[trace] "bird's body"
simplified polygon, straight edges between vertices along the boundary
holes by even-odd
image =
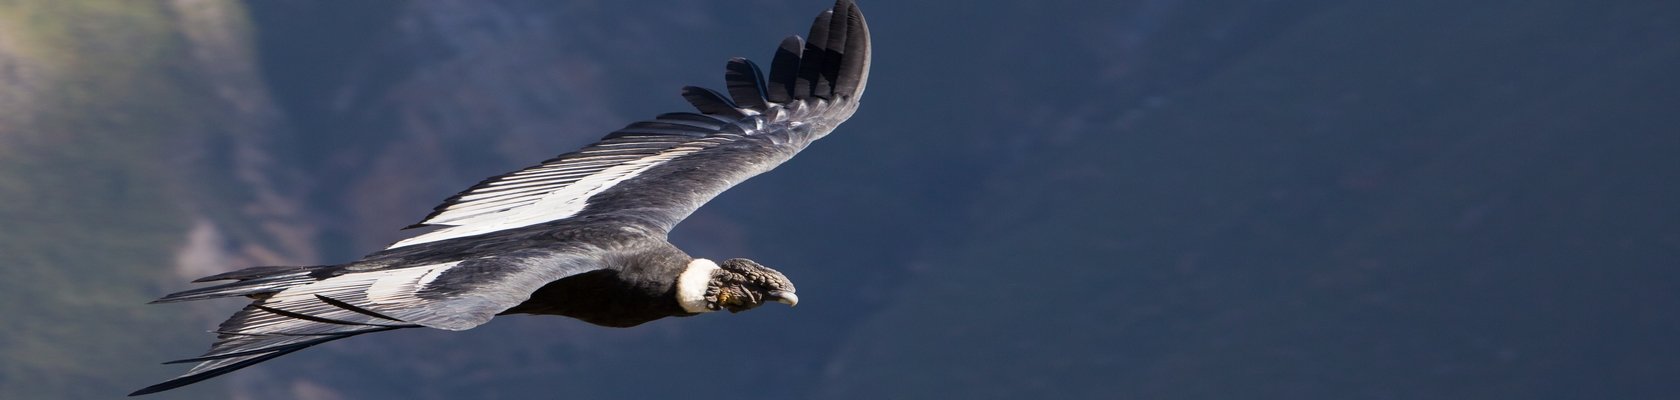
[[[218,340],[204,356],[176,361],[199,363],[185,375],[132,393],[147,394],[191,384],[317,344],[358,335],[405,328],[470,329],[504,313],[561,315],[608,327],[628,327],[667,317],[694,315],[717,310],[744,311],[768,302],[798,303],[792,283],[779,272],[742,258],[718,262],[692,257],[665,240],[669,231],[696,209],[733,185],[778,166],[852,116],[867,81],[870,59],[868,29],[852,0],[842,0],[814,21],[808,42],[794,36],[781,42],[768,76],[746,59],[732,59],[726,67],[727,95],[692,86],[682,93],[701,113],[673,113],[630,125],[585,148],[559,156],[532,167],[488,179],[448,199],[415,227],[438,227],[347,264],[323,266],[250,268],[196,280],[235,282],[170,294],[159,303],[246,295],[255,301],[217,327]]]
[[[665,317],[695,315],[681,307],[676,297],[676,279],[695,259],[665,240],[662,232],[635,228],[635,224],[620,218],[599,217],[584,221],[567,221],[504,234],[488,234],[474,241],[448,241],[411,250],[397,249],[372,255],[363,261],[404,265],[422,265],[490,257],[501,263],[533,265],[534,269],[553,270],[580,268],[589,271],[548,282],[529,294],[530,298],[498,314],[540,314],[573,317],[593,324],[614,327],[629,327]],[[467,274],[456,277],[464,286],[477,278]]]

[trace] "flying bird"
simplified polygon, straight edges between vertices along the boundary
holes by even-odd
[[[793,283],[780,272],[742,257],[718,262],[690,256],[667,241],[668,232],[700,206],[732,186],[778,166],[852,116],[866,84],[870,65],[870,36],[863,16],[852,0],[842,0],[816,17],[806,39],[791,35],[778,45],[768,75],[744,57],[728,60],[725,73],[726,93],[690,86],[681,95],[700,112],[670,113],[629,125],[581,149],[520,170],[487,179],[449,198],[413,227],[439,227],[343,265],[256,267],[201,278],[193,282],[234,281],[168,295],[154,303],[246,296],[254,300],[213,331],[219,336],[206,354],[169,363],[198,363],[182,376],[138,390],[130,395],[151,394],[199,382],[318,344],[359,335],[407,328],[470,329],[503,314],[561,315],[608,327],[629,327],[667,317],[691,316],[721,310],[740,312],[774,301],[792,306],[799,302]]]

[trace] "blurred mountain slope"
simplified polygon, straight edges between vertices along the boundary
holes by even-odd
[[[289,223],[258,226],[267,216],[284,215],[285,207],[268,177],[277,169],[261,166],[262,156],[233,157],[271,140],[274,117],[255,76],[242,9],[238,4],[200,1],[165,2],[0,2],[0,145],[0,218],[7,228],[0,231],[0,313],[6,321],[7,334],[0,337],[0,359],[8,360],[0,374],[0,398],[100,398],[118,395],[159,377],[156,370],[136,367],[201,349],[183,309],[145,308],[141,306],[185,275],[226,268],[221,262],[267,262],[309,256],[308,249],[263,250]],[[189,247],[188,230],[194,231],[200,248]]]

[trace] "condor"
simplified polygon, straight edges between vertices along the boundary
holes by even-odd
[[[406,328],[471,329],[501,314],[540,314],[568,316],[602,326],[627,327],[666,317],[690,316],[720,310],[742,312],[769,302],[798,304],[794,285],[780,272],[743,258],[718,262],[690,256],[667,241],[668,231],[702,205],[734,185],[778,166],[849,118],[857,108],[868,78],[871,39],[863,16],[852,0],[841,0],[817,17],[806,40],[794,35],[779,43],[767,78],[753,62],[735,57],[726,66],[727,94],[698,87],[683,87],[682,94],[699,113],[672,113],[628,125],[593,144],[524,169],[487,179],[448,199],[414,227],[438,227],[350,263],[325,266],[250,268],[195,280],[234,282],[167,295],[156,303],[244,296],[255,300],[217,327],[218,339],[206,354],[171,363],[198,363],[184,375],[131,393],[142,395],[181,387],[322,343],[358,335]]]

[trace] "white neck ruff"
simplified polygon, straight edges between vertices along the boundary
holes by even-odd
[[[718,264],[703,258],[697,258],[690,262],[684,271],[679,275],[676,285],[676,294],[678,302],[684,310],[693,313],[701,313],[715,311],[708,308],[705,297],[713,272],[719,270]]]

